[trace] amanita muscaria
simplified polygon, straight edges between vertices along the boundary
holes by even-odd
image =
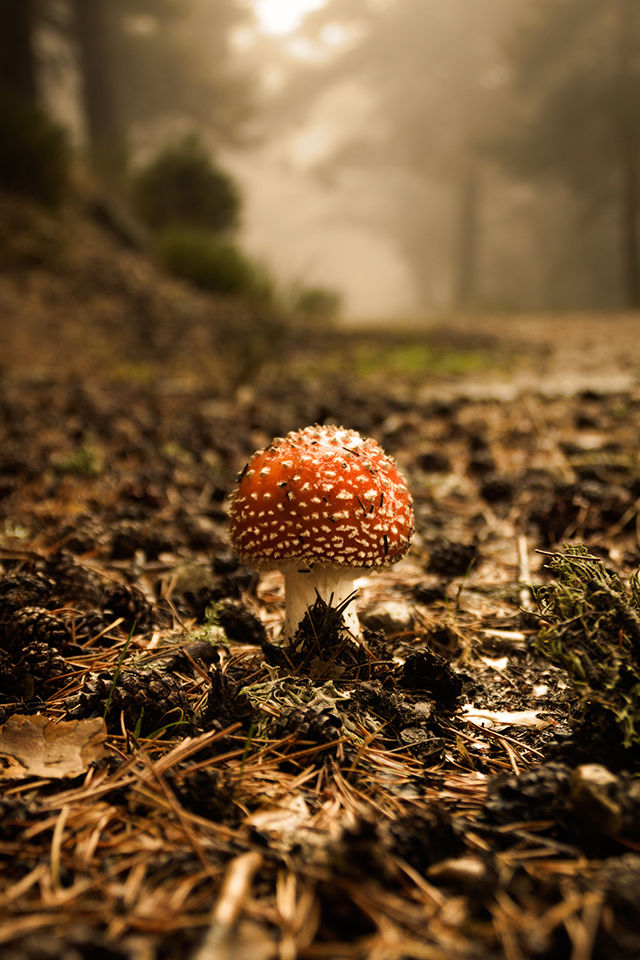
[[[279,568],[285,575],[285,637],[291,637],[318,593],[326,602],[338,607],[354,592],[354,581],[366,572],[397,562],[408,550],[413,534],[412,497],[395,463],[373,439],[365,439],[355,431],[341,427],[313,425],[273,440],[269,446],[253,455],[239,477],[231,499],[230,528],[232,543],[240,561],[259,568]],[[359,623],[352,603],[347,605],[344,615],[346,626],[355,635],[359,635]]]

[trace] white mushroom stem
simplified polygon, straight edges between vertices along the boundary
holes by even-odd
[[[316,592],[328,604],[335,608],[341,605],[355,590],[355,580],[365,572],[358,568],[341,567],[327,564],[317,564],[308,570],[302,569],[297,565],[291,564],[284,567],[285,585],[285,611],[284,638],[291,638],[295,633],[306,612],[316,601]],[[360,634],[360,626],[352,597],[343,614],[345,624],[348,630],[357,638]]]

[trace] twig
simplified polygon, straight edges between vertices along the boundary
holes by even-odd
[[[531,580],[531,573],[528,552],[528,544],[526,536],[522,535],[517,538],[517,546],[519,566],[519,600],[521,608],[527,612],[532,612],[535,608],[530,588]]]
[[[543,556],[546,556],[552,558],[565,558],[578,561],[582,561],[603,562],[603,558],[598,556],[586,554],[565,553],[560,551],[548,551],[536,547],[535,552]]]
[[[50,860],[51,881],[53,889],[58,889],[60,886],[60,863],[62,840],[66,823],[71,809],[69,805],[64,805],[61,810],[57,818],[52,838]]]
[[[247,898],[254,875],[262,865],[263,857],[259,852],[251,851],[240,855],[230,862],[226,872],[219,897],[212,914],[211,924],[200,948],[194,956],[192,960],[213,960],[221,955],[219,949],[229,942],[235,927],[243,905]]]

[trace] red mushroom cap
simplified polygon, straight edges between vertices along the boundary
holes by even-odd
[[[394,563],[406,553],[413,535],[412,497],[395,463],[373,439],[363,439],[357,432],[342,427],[314,425],[273,440],[268,447],[255,453],[240,476],[231,500],[230,529],[233,545],[240,560],[247,563],[276,566],[283,561],[294,560],[312,565],[320,563],[369,568]]]

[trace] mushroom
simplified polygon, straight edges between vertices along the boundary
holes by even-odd
[[[285,637],[292,637],[306,612],[316,601],[316,594],[333,607],[344,606],[344,622],[354,637],[359,635],[359,622],[352,604],[355,580],[367,571],[395,563],[407,552],[413,535],[412,497],[395,463],[373,439],[364,439],[358,432],[342,427],[313,425],[274,439],[269,446],[255,453],[240,474],[230,504],[230,534],[238,559],[259,568],[279,568],[285,576]]]

